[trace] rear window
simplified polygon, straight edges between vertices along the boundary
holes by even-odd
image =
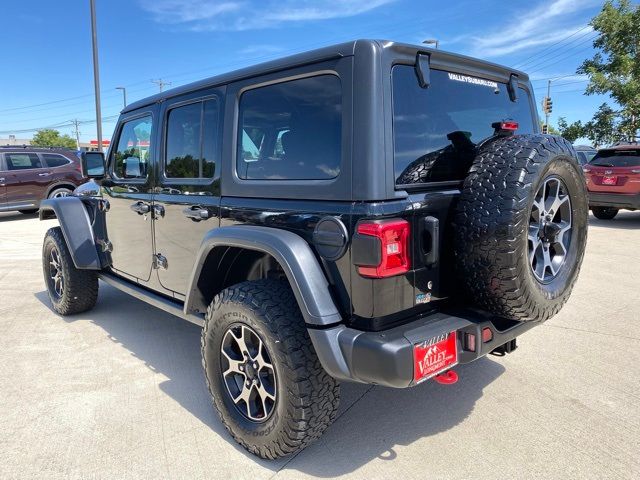
[[[517,133],[530,133],[534,132],[533,119],[528,94],[524,89],[520,89],[518,101],[510,101],[506,85],[478,78],[431,69],[431,85],[427,88],[420,88],[414,66],[398,65],[393,68],[394,161],[396,185],[444,181],[456,181],[464,178],[474,158],[476,145],[493,134],[492,123],[508,120],[518,122],[519,126]]]
[[[590,165],[608,167],[635,167],[640,166],[640,150],[600,150],[590,163]]]
[[[334,75],[319,75],[312,77],[279,83],[246,91],[240,98],[237,163],[237,174],[240,179],[274,180],[314,180],[335,178],[339,174],[341,159],[342,96],[340,79]]]

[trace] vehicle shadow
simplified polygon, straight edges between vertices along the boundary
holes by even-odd
[[[4,212],[0,214],[0,223],[4,222],[13,221],[26,220],[38,218],[38,212],[31,214],[24,214],[17,212]]]
[[[599,227],[630,230],[640,229],[640,211],[620,211],[614,219],[610,220],[601,220],[590,214],[589,219],[589,227]]]
[[[505,369],[498,363],[486,358],[455,368],[461,378],[457,384],[445,387],[431,381],[410,389],[395,389],[347,383],[342,384],[342,403],[338,418],[321,439],[296,456],[295,461],[290,457],[277,461],[265,461],[243,451],[225,430],[212,406],[203,378],[200,355],[200,327],[156,309],[101,282],[99,301],[93,310],[82,315],[58,318],[68,322],[87,319],[104,330],[111,340],[125,348],[152,370],[168,378],[159,386],[163,391],[216,433],[226,439],[231,447],[246,454],[247,458],[270,470],[290,469],[321,477],[330,477],[352,472],[375,458],[393,460],[397,455],[395,449],[397,445],[409,445],[419,439],[451,429],[466,419],[473,410],[485,387],[501,375]],[[36,298],[47,307],[51,308],[46,290],[35,294]],[[167,354],[168,345],[173,354]]]

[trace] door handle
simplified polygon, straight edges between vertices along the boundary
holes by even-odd
[[[42,177],[46,177],[51,175],[51,173],[49,172],[45,172],[43,173],[39,173],[38,176]]]
[[[210,215],[207,209],[197,205],[186,208],[183,210],[183,214],[188,218],[194,221],[199,221],[208,219]]]
[[[142,201],[138,201],[130,206],[131,210],[135,212],[140,215],[144,215],[149,213],[150,211],[150,206]]]

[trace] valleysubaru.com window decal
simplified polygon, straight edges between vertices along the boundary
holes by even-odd
[[[474,84],[477,85],[489,87],[494,89],[498,89],[498,84],[495,82],[479,78],[463,75],[452,73],[447,73],[450,80]]]

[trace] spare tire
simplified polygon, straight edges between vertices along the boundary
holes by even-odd
[[[588,206],[585,182],[571,144],[562,138],[548,135],[515,135],[495,138],[481,146],[465,180],[453,222],[456,266],[467,295],[476,306],[498,316],[519,321],[545,321],[557,313],[568,299],[579,272],[586,244],[588,220]]]

